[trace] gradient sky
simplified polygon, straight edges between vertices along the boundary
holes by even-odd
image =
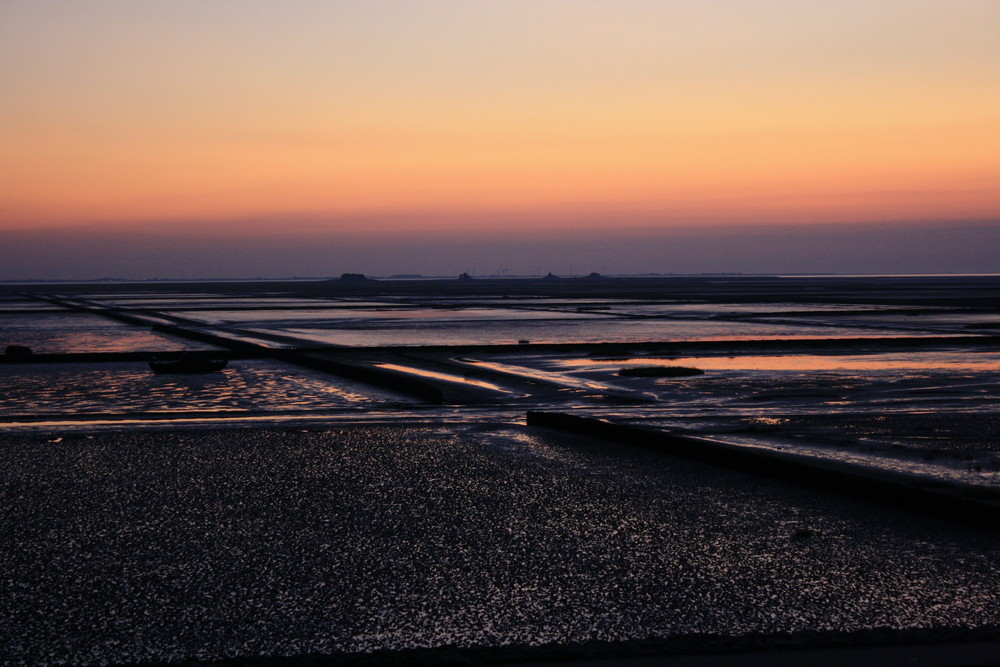
[[[1000,260],[970,259],[985,240],[1000,252],[1000,3],[996,0],[609,0],[119,1],[5,0],[0,6],[0,229],[0,277],[152,277],[150,246],[158,244],[156,275],[231,277],[463,271],[479,256],[480,271],[533,272],[540,263],[597,271],[600,257],[552,244],[556,256],[524,257],[546,239],[635,247],[610,261],[618,272],[673,271],[681,258],[669,252],[678,238],[726,241],[722,229],[778,240],[902,229],[882,250],[911,258],[907,270],[1000,271]],[[687,271],[728,271],[748,262],[764,271],[792,271],[776,257],[754,259],[735,245],[730,256],[716,250]],[[953,245],[944,264],[907,229],[934,230]],[[848,272],[883,270],[842,250],[823,261]]]

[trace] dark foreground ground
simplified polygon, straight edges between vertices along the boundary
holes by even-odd
[[[232,664],[256,664],[256,657],[326,655],[344,663],[406,664],[567,659],[761,648],[776,649],[997,639],[1000,622],[1000,540],[996,533],[953,525],[697,464],[526,427],[439,425],[367,426],[0,435],[4,464],[0,476],[0,655],[7,664],[90,664],[237,659]]]

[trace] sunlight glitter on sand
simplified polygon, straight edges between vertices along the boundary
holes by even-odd
[[[19,662],[101,663],[408,648],[454,643],[463,646],[645,640],[710,632],[725,638],[760,632],[919,628],[999,622],[1000,565],[992,535],[699,465],[631,451],[611,451],[605,444],[531,429],[456,425],[445,427],[388,426],[133,432],[115,429],[50,443],[36,434],[0,435],[7,457],[0,492],[5,553],[0,576],[15,583],[0,595],[7,622],[0,631],[0,652]],[[794,537],[808,527],[810,539]]]

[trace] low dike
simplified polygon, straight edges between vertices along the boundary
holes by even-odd
[[[154,331],[215,346],[222,349],[190,351],[186,354],[202,358],[270,358],[355,381],[411,397],[430,404],[443,404],[443,393],[437,385],[411,375],[367,364],[335,360],[311,351],[271,347],[205,330],[199,323],[147,311],[134,312],[55,297],[39,297],[46,301],[65,308],[97,315],[134,326],[149,327]],[[80,361],[144,361],[155,355],[148,353],[112,353],[101,356],[93,354],[81,355],[32,355],[21,358],[0,360],[24,363],[34,363]],[[254,331],[254,336],[284,342],[296,340],[289,337],[263,334]],[[164,322],[163,318],[171,319],[174,323]]]
[[[757,449],[642,427],[616,423],[597,418],[554,412],[531,411],[527,413],[527,425],[584,435],[682,458],[754,474],[812,489],[838,494],[943,519],[1000,531],[1000,492],[923,478],[918,476],[864,468],[860,466],[800,455]]]

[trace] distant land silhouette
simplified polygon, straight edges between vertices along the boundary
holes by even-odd
[[[4,262],[0,269],[0,280],[143,280],[320,278],[338,276],[345,265],[370,277],[454,277],[466,272],[472,279],[488,275],[511,277],[588,275],[591,271],[606,275],[788,274],[932,274],[1000,272],[1000,219],[967,222],[847,224],[643,229],[615,227],[614,234],[591,229],[568,236],[544,232],[508,234],[470,230],[451,234],[399,234],[390,239],[342,238],[334,234],[306,239],[293,234],[264,241],[240,237],[230,230],[208,238],[201,231],[104,231],[100,230],[10,231],[3,236]],[[492,268],[486,271],[475,271],[476,266]]]

